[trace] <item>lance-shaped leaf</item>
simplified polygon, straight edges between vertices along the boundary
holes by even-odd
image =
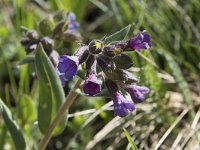
[[[117,41],[124,40],[128,33],[129,33],[131,26],[131,24],[129,24],[129,25],[117,32],[107,37],[106,37],[104,42],[106,43],[110,43],[114,41]]]
[[[15,146],[16,150],[23,150],[27,149],[27,147],[25,139],[19,127],[16,122],[16,121],[13,120],[12,115],[9,109],[8,108],[0,98],[0,112],[1,112],[7,128],[8,128],[8,129],[15,144]]]
[[[44,133],[47,129],[54,118],[59,109],[63,103],[65,98],[64,96],[64,92],[59,78],[57,74],[53,65],[45,53],[41,44],[39,44],[37,50],[35,58],[35,60],[37,75],[39,82],[39,98],[38,117],[38,121],[39,127],[42,133]],[[61,132],[64,128],[66,120],[66,115],[62,120],[57,126],[54,130],[54,134]]]

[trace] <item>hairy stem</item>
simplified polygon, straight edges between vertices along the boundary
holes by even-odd
[[[73,91],[76,89],[80,86],[81,82],[81,79],[78,79],[78,80],[68,94],[65,101],[62,106],[59,110],[52,122],[48,128],[44,136],[39,145],[39,150],[45,150],[46,147],[48,143],[52,136],[52,133],[57,124],[59,123],[67,110],[71,105],[74,101],[76,97],[78,94],[75,92]]]

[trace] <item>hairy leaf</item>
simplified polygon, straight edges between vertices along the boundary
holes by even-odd
[[[47,129],[61,106],[62,105],[65,98],[64,96],[64,92],[59,78],[57,74],[53,65],[45,53],[41,45],[39,43],[36,54],[35,59],[36,68],[37,72],[37,76],[39,81],[39,98],[38,117],[38,121],[39,127],[42,133],[44,133]],[[67,117],[64,117],[60,124],[58,124],[54,131],[55,134],[61,132],[64,128],[66,120]]]

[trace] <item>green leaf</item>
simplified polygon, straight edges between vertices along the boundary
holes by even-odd
[[[26,57],[21,60],[18,64],[18,65],[22,65],[30,63],[33,63],[35,59],[35,56],[33,55],[27,55]]]
[[[129,33],[131,26],[131,24],[129,24],[129,25],[117,32],[107,37],[106,37],[104,42],[107,43],[111,43],[109,42],[124,40],[128,33]]]
[[[57,74],[53,65],[45,53],[41,44],[39,44],[37,50],[35,58],[35,62],[38,80],[39,80],[39,98],[38,117],[38,121],[39,127],[42,133],[46,133],[45,132],[49,126],[59,109],[63,103],[65,98],[64,92],[59,78]],[[57,134],[59,133],[64,129],[66,120],[66,115],[62,120],[57,126],[54,130],[53,134]]]
[[[132,150],[138,150],[138,149],[135,144],[131,137],[125,128],[123,128],[124,132],[126,136],[126,137],[131,145]]]
[[[13,120],[12,115],[9,109],[8,108],[0,98],[0,112],[1,112],[6,125],[8,129],[15,144],[15,146],[16,150],[23,150],[27,149],[27,147],[25,139],[18,125],[17,125],[16,121]]]
[[[18,104],[19,108],[19,115],[21,118],[23,122],[23,123],[32,122],[36,119],[37,115],[36,109],[34,105],[33,101],[30,96],[26,95],[23,95],[20,99]]]

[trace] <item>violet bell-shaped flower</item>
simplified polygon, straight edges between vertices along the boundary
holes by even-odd
[[[94,96],[98,94],[99,92],[100,94],[101,89],[101,85],[100,85],[96,76],[94,73],[88,73],[86,79],[84,83],[83,88],[84,93],[90,95],[90,96]]]
[[[77,74],[79,62],[79,58],[78,56],[74,56],[62,55],[59,60],[59,62],[57,67],[56,69],[58,70],[56,70],[60,78],[62,85],[65,86],[65,82],[69,80],[73,79],[73,77]]]
[[[115,92],[113,96],[114,110],[114,114],[121,117],[124,117],[128,115],[128,111],[132,111],[136,108],[135,107],[133,102],[126,99],[125,98],[120,92]]]
[[[143,100],[145,99],[145,94],[148,94],[149,92],[149,88],[148,88],[144,86],[131,85],[127,90],[129,93],[133,101],[136,102],[140,103],[144,101]]]
[[[68,30],[77,30],[75,29],[79,28],[80,25],[79,24],[76,20],[76,17],[74,13],[70,12],[69,11],[68,18]]]
[[[144,30],[145,31],[140,32],[140,33],[133,37],[129,40],[128,40],[127,44],[130,48],[134,50],[137,49],[137,50],[144,49],[149,49],[151,46],[151,38],[149,34]]]

